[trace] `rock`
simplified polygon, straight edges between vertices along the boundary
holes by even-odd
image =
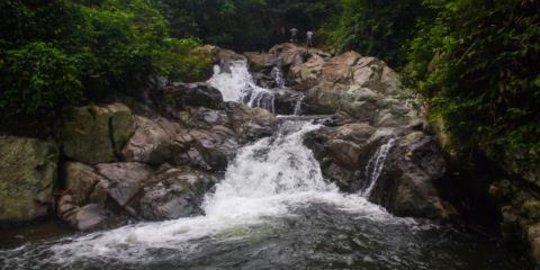
[[[333,159],[336,164],[344,168],[354,170],[358,168],[360,160],[360,157],[363,151],[362,147],[361,147],[356,144],[349,141],[337,139],[335,140],[331,140],[327,143],[328,153]]]
[[[208,170],[217,171],[225,170],[228,164],[228,160],[234,156],[235,150],[239,148],[239,144],[233,131],[227,127],[221,126],[217,126],[208,131],[196,130],[192,130],[190,133],[194,141],[193,147],[200,156],[200,157],[204,162],[201,167]]]
[[[335,130],[334,137],[339,138],[345,140],[354,142],[358,144],[365,144],[374,133],[377,130],[373,127],[365,123],[353,123],[351,124],[347,124],[340,126]]]
[[[220,48],[216,46],[210,45],[205,45],[199,47],[195,49],[197,51],[195,52],[200,52],[206,55],[210,55],[214,63],[218,63],[221,61],[236,61],[245,60],[247,59],[243,56],[234,52],[235,51]]]
[[[200,204],[205,193],[215,182],[214,178],[206,173],[185,167],[175,168],[164,166],[155,175],[147,186],[143,188],[141,197],[138,202],[138,208],[142,217],[149,220],[159,220],[172,219],[191,216],[201,214]]]
[[[297,79],[297,81],[302,85],[301,89],[306,90],[314,86],[320,81],[321,75],[323,71],[323,67],[325,62],[324,58],[317,56],[313,56],[304,63],[294,66],[290,68],[290,73],[292,77]]]
[[[107,179],[100,175],[90,166],[81,163],[73,162],[69,162],[65,164],[64,172],[65,178],[65,188],[57,203],[57,216],[72,227],[81,230],[92,230],[101,228],[104,223],[109,220],[112,214],[106,207],[106,203],[108,198],[108,190],[109,184]]]
[[[291,66],[297,65],[305,62],[305,61],[309,54],[303,47],[290,43],[280,44],[275,46],[268,51],[272,55],[277,55],[277,57],[281,62],[282,65],[286,67]]]
[[[228,124],[230,120],[226,112],[221,110],[214,110],[201,107],[199,108],[190,108],[187,110],[186,117],[182,120],[187,126],[191,128],[204,129],[209,129],[215,126],[219,125],[223,126]]]
[[[343,92],[348,86],[340,84],[333,85],[329,83],[323,82],[313,87],[306,92],[305,105],[308,109],[307,108],[307,112],[313,114],[333,114],[337,112],[341,109],[341,96]]]
[[[333,84],[340,83],[347,84],[351,83],[352,77],[352,68],[357,62],[360,58],[362,56],[353,51],[350,51],[333,58],[329,61],[324,63],[322,71],[322,79]]]
[[[275,113],[279,115],[279,114],[284,115],[292,115],[294,112],[298,102],[303,102],[305,96],[301,93],[287,89],[280,89],[274,92],[275,96],[274,104],[275,106]]]
[[[374,128],[364,123],[352,123],[332,128],[325,128],[312,132],[308,133],[304,139],[304,144],[313,151],[316,159],[320,161],[322,173],[328,179],[337,184],[342,191],[349,192],[356,192],[366,185],[364,177],[364,168],[372,152],[378,141],[369,141],[375,132]]]
[[[247,52],[243,54],[247,59],[250,66],[254,71],[259,71],[271,69],[276,63],[277,59],[276,55],[270,54],[272,53],[251,52]]]
[[[134,117],[130,109],[124,105],[120,103],[114,103],[106,106],[107,109],[110,113],[110,130],[115,153],[119,153],[125,144],[131,137],[135,129]]]
[[[77,223],[76,228],[83,231],[97,228],[101,224],[108,218],[109,212],[102,207],[102,205],[94,204],[89,204],[80,208],[75,215],[75,219]]]
[[[107,191],[110,197],[116,201],[121,207],[126,206],[131,199],[139,192],[145,180],[147,180],[151,174],[151,169],[146,165],[139,163],[131,162],[122,163],[100,164],[96,165],[97,172],[106,178],[108,182]]]
[[[53,143],[35,139],[18,137],[0,136],[0,223],[12,223],[30,221],[48,214],[53,198],[53,190],[56,184],[57,176],[57,166],[59,154],[57,146]]]
[[[72,198],[72,202],[77,206],[81,206],[92,203],[104,204],[107,199],[107,191],[108,183],[106,179],[95,171],[92,167],[82,163],[73,162],[69,162],[64,165],[65,185],[64,193],[69,193]]]
[[[117,161],[117,153],[124,145],[134,132],[135,128],[134,118],[129,108],[124,105],[117,103],[101,107],[93,105],[75,108],[67,115],[67,119],[61,128],[61,140],[63,153],[69,158],[76,161],[92,164]]]
[[[64,195],[59,198],[57,209],[58,215],[61,219],[72,227],[81,231],[92,230],[100,228],[103,224],[108,218],[111,214],[100,204],[88,204],[80,207],[73,201],[73,197],[69,195]]]
[[[181,119],[180,112],[191,106],[196,107],[204,107],[214,109],[220,108],[223,102],[223,98],[221,92],[206,83],[174,83],[171,85],[157,89],[151,93],[152,97],[151,97],[161,114],[172,118]]]
[[[216,172],[224,170],[238,147],[242,144],[267,135],[271,135],[273,130],[277,125],[277,121],[274,115],[264,109],[248,107],[244,105],[230,103],[228,108],[224,111],[202,108],[190,108],[182,114],[182,121],[187,127],[160,117],[153,119],[136,116],[137,130],[122,151],[122,160],[132,162],[141,162],[156,165],[167,163],[178,166],[191,165],[202,169]]]
[[[368,88],[364,88],[355,86],[352,86],[346,91],[342,94],[339,102],[340,104],[340,108],[347,113],[360,121],[372,123],[373,119],[377,112],[380,108],[378,102],[382,97],[376,94]]]
[[[383,206],[391,212],[399,216],[419,217],[443,220],[451,220],[457,216],[457,212],[453,206],[442,198],[435,185],[438,180],[446,173],[446,163],[441,152],[437,146],[434,139],[420,132],[414,132],[404,137],[397,141],[397,145],[391,150],[387,158],[383,172],[374,189],[370,199],[371,200]]]
[[[223,61],[247,61],[246,57],[231,50],[224,49],[220,48],[216,56],[216,62]]]
[[[275,116],[267,110],[260,108],[252,108],[242,104],[232,103],[228,103],[226,110],[230,120],[230,128],[236,133],[241,144],[266,136],[271,136],[277,127],[277,120]]]
[[[176,134],[170,134],[160,125],[155,121],[142,117],[137,116],[135,120],[137,128],[134,134],[122,150],[121,152],[122,160],[130,162],[140,162],[152,164],[160,164],[171,160],[176,151],[181,151],[181,147],[173,143],[173,139]],[[174,128],[175,123],[170,123],[169,128]],[[162,119],[162,122],[169,122],[168,120]],[[181,129],[179,126],[177,128]]]

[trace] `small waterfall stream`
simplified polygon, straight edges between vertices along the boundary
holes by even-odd
[[[373,189],[376,185],[379,178],[384,168],[385,163],[388,155],[391,149],[395,145],[396,138],[390,138],[385,144],[381,145],[375,153],[370,159],[367,164],[365,170],[365,180],[369,183],[367,188],[361,192],[362,196],[369,198]]]
[[[276,65],[277,66],[274,66],[271,72],[271,75],[275,82],[278,88],[284,88],[285,86],[285,79],[283,73],[283,71],[280,66]]]
[[[297,101],[295,105],[293,114],[297,116],[302,114],[302,105],[305,98],[306,97],[302,94]]]
[[[269,89],[263,88],[257,85],[248,69],[248,65],[246,61],[231,61],[229,62],[224,62],[222,66],[216,65],[214,68],[214,74],[208,81],[209,84],[217,89],[222,93],[224,101],[242,102],[252,107],[260,107],[275,113],[275,107],[274,103],[275,97],[274,93]]]

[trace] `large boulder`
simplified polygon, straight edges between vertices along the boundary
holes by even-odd
[[[193,139],[193,145],[192,143],[191,153],[195,154],[191,160],[193,165],[198,165],[201,167],[211,171],[224,171],[228,165],[228,161],[233,157],[240,145],[234,132],[226,126],[216,126],[209,130],[193,130],[189,133]]]
[[[161,117],[151,119],[139,116],[136,116],[135,120],[136,124],[136,129],[134,134],[125,145],[121,152],[122,160],[130,162],[140,162],[157,165],[166,162],[175,162],[175,157],[183,152],[185,148],[183,142],[188,133],[185,129],[177,123],[173,122]]]
[[[410,133],[396,141],[395,145],[389,152],[380,176],[370,197],[371,200],[383,206],[391,212],[399,216],[407,216],[446,220],[451,220],[457,216],[457,210],[442,197],[436,186],[437,182],[445,175],[447,168],[446,162],[433,137],[425,135],[422,131]]]
[[[301,92],[294,91],[287,89],[279,89],[274,92],[275,97],[274,99],[275,113],[279,115],[290,115],[294,114],[297,110],[301,113],[303,108],[302,104],[304,103],[304,96]]]
[[[122,104],[118,103],[115,103],[104,106],[91,105],[82,107],[73,108],[68,115],[61,128],[60,133],[63,154],[69,159],[89,164],[118,161],[117,155],[134,132],[135,128],[134,116],[129,108]]]
[[[47,215],[49,209],[52,203],[53,195],[53,190],[56,184],[57,174],[57,166],[59,154],[58,148],[54,143],[28,138],[0,136],[0,223],[11,223],[29,221]]]
[[[123,207],[127,205],[130,201],[141,189],[144,183],[150,176],[152,172],[151,168],[145,164],[133,162],[125,162],[121,163],[109,163],[96,165],[96,171],[106,179],[107,185],[106,191],[111,198],[115,200],[118,205]]]
[[[232,103],[227,103],[226,111],[230,120],[229,127],[237,134],[239,142],[242,144],[266,136],[271,136],[277,127],[278,120],[273,113],[261,108],[252,108],[242,104]]]
[[[152,98],[160,111],[167,116],[179,119],[180,117],[179,113],[190,106],[195,107],[204,107],[218,110],[223,102],[223,97],[220,91],[206,83],[180,83],[176,82],[165,87],[156,90],[152,92]]]
[[[108,196],[107,192],[108,184],[107,180],[96,172],[92,167],[82,163],[72,162],[67,162],[64,167],[65,185],[64,190],[58,200],[56,211],[58,217],[71,226],[80,230],[89,230],[99,228],[112,214],[104,208],[107,200]]]
[[[116,226],[128,220],[163,220],[202,214],[200,206],[205,193],[214,185],[216,178],[209,173],[185,166],[175,167],[165,163],[155,170],[144,164],[131,162],[127,163],[117,163],[99,164],[93,167],[80,163],[68,162],[63,170],[66,180],[65,187],[57,203],[57,215],[70,226],[79,230],[92,230]]]
[[[306,134],[304,142],[314,153],[316,159],[320,161],[322,173],[328,179],[337,184],[340,189],[347,192],[358,192],[361,188],[365,186],[364,169],[367,162],[373,149],[378,143],[379,139],[373,139],[376,129],[365,123],[350,123],[331,128],[327,127]]]
[[[156,220],[173,219],[202,214],[200,207],[204,195],[215,182],[215,178],[207,173],[187,167],[182,167],[176,168],[164,165],[155,174],[149,181],[149,183],[143,189],[136,203],[139,215],[148,220]]]
[[[212,45],[205,45],[199,47],[195,49],[197,52],[200,52],[206,55],[210,55],[212,60],[214,63],[218,63],[222,61],[244,61],[246,60],[245,56],[238,54],[235,52],[231,50],[220,48],[216,46]]]
[[[283,43],[273,47],[269,50],[269,54],[275,56],[280,62],[280,64],[287,68],[304,63],[307,59],[313,56],[318,56],[322,57],[326,59],[330,57],[330,55],[320,50],[313,48],[311,48],[308,50],[303,46],[291,43]]]
[[[250,66],[253,71],[265,71],[263,70],[269,71],[277,62],[277,56],[270,53],[260,52],[247,52],[243,54],[247,59]]]

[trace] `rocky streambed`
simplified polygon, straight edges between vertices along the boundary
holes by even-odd
[[[0,221],[4,226],[24,223],[53,215],[72,228],[87,232],[72,237],[33,241],[21,246],[0,248],[0,262],[10,269],[180,269],[278,269],[282,268],[307,269],[482,269],[532,269],[526,259],[513,254],[495,237],[462,232],[446,224],[462,222],[463,210],[445,191],[452,171],[445,153],[439,146],[435,132],[424,119],[421,105],[412,92],[402,86],[396,73],[380,60],[351,52],[335,56],[315,49],[306,50],[292,44],[281,44],[264,53],[240,54],[210,46],[202,47],[215,55],[214,76],[205,83],[185,83],[156,80],[140,99],[122,98],[113,103],[78,107],[66,114],[54,139],[45,140],[8,136],[0,137]]]

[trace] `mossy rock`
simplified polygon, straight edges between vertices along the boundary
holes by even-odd
[[[133,115],[130,109],[124,105],[119,103],[115,103],[104,107],[94,106],[87,106],[75,108],[68,114],[67,118],[62,127],[60,136],[64,155],[73,160],[89,164],[104,163],[118,161],[117,155],[125,144],[133,134],[135,129],[135,124]]]
[[[54,143],[30,138],[2,136],[0,139],[0,222],[5,223],[10,223],[30,221],[47,214],[52,202],[53,196],[53,190],[55,186],[57,178],[57,166],[59,154],[58,148]]]

